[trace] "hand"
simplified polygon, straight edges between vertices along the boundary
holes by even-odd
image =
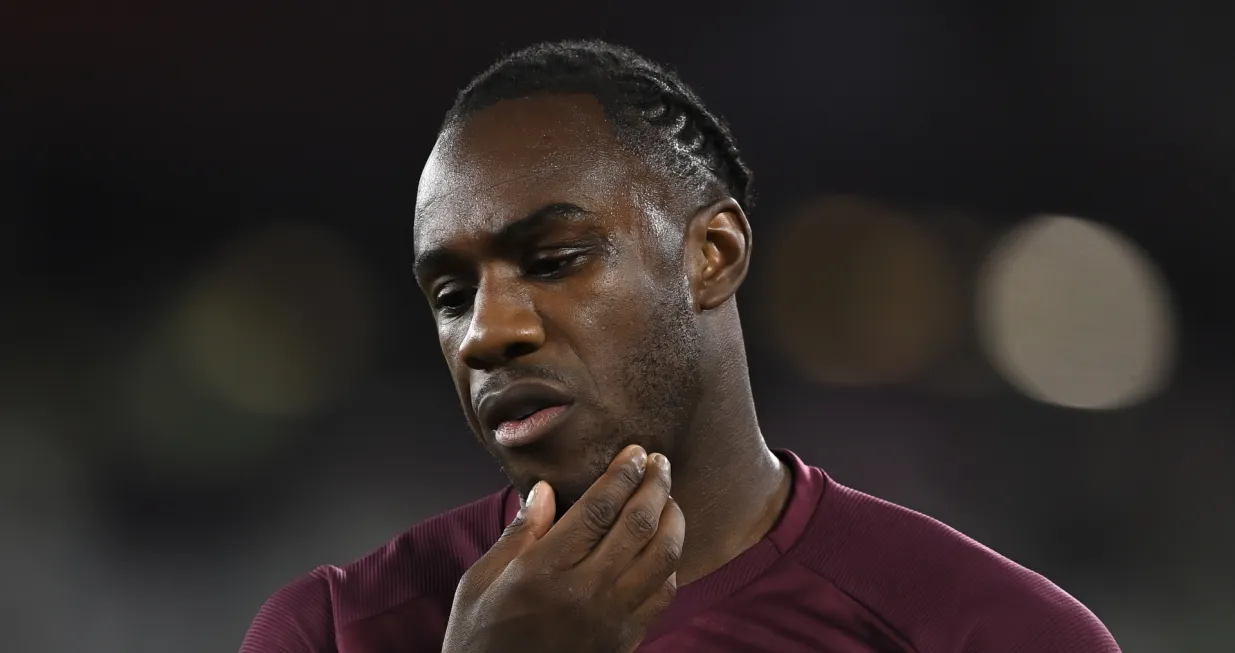
[[[629,653],[638,647],[649,626],[670,603],[676,591],[676,569],[684,538],[685,523],[681,511],[669,495],[671,481],[669,464],[662,454],[647,455],[640,446],[626,448],[576,504],[554,526],[555,498],[551,487],[542,481],[533,488],[524,507],[489,552],[465,573],[457,589],[442,650],[451,653],[493,653],[534,651],[538,653]]]

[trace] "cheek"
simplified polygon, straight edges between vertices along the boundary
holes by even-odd
[[[564,336],[598,382],[621,369],[630,352],[639,348],[655,315],[657,293],[664,291],[655,285],[645,269],[637,266],[629,266],[598,275],[585,284],[580,284],[561,297],[555,321],[561,325]]]
[[[443,357],[453,381],[461,396],[466,396],[469,391],[467,385],[468,379],[467,368],[459,363],[458,354],[464,335],[463,327],[455,323],[439,323],[438,328],[439,343]]]
[[[453,366],[455,355],[462,343],[464,336],[464,328],[456,321],[438,321],[437,328],[440,346],[442,352],[448,363]]]

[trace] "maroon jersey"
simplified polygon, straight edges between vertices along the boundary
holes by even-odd
[[[787,451],[777,453],[793,470],[793,489],[781,520],[761,541],[713,573],[679,589],[674,602],[643,641],[640,653],[712,652],[717,653],[1119,653],[1119,647],[1100,621],[1080,603],[1043,577],[1016,564],[936,520],[840,485]],[[279,590],[259,611],[241,647],[241,653],[427,653],[440,651],[454,594],[460,576],[492,546],[518,509],[518,494],[510,488],[419,524],[372,554],[343,567],[324,566]]]

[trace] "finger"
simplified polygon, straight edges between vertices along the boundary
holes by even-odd
[[[647,628],[654,624],[658,619],[671,605],[676,595],[677,589],[676,572],[666,579],[662,580],[643,602],[631,612],[631,621],[635,624]]]
[[[512,522],[507,526],[498,540],[481,559],[476,566],[486,570],[491,570],[494,577],[502,571],[510,562],[547,533],[551,527],[556,513],[555,494],[552,487],[546,481],[541,481],[534,485],[523,505]]]
[[[591,553],[579,564],[596,566],[596,573],[607,583],[618,577],[637,555],[656,534],[659,528],[661,514],[668,500],[671,487],[671,478],[669,462],[662,454],[656,453],[649,457],[643,481],[623,507],[615,524],[604,536]]]
[[[617,637],[617,650],[623,653],[634,653],[639,649],[647,635],[649,628],[659,614],[653,615],[649,612],[650,619],[642,616],[629,618],[624,621]]]
[[[552,552],[557,564],[567,566],[576,564],[586,556],[611,528],[618,517],[623,506],[642,480],[646,466],[647,453],[639,445],[631,445],[618,454],[605,472],[562,517],[560,521],[542,538],[542,548]]]
[[[614,583],[614,599],[622,601],[633,609],[653,599],[658,593],[664,591],[665,579],[674,578],[676,588],[676,569],[681,556],[685,533],[685,519],[676,502],[670,498],[666,502],[659,519],[659,526],[656,533],[623,571]]]

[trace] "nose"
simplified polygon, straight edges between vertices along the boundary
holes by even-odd
[[[460,347],[460,355],[464,363],[472,369],[486,371],[498,368],[521,356],[525,356],[540,349],[544,343],[544,329],[542,321],[526,291],[512,284],[492,279],[482,282],[473,299],[472,318],[466,335]]]

